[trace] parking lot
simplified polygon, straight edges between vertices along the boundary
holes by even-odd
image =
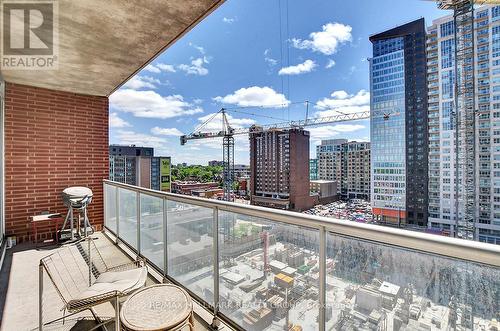
[[[304,213],[312,215],[329,217],[348,220],[365,223],[371,223],[373,219],[372,214],[372,210],[369,202],[364,200],[354,199],[349,201],[337,201],[323,205],[317,205],[311,209],[304,211]]]

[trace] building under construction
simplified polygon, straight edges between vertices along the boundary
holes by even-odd
[[[309,185],[309,132],[302,129],[274,129],[250,133],[250,165],[251,171],[250,190],[251,204],[289,210],[302,211],[311,208],[315,203],[314,197],[310,196]]]
[[[447,0],[437,2],[440,9],[448,10],[450,15],[434,20],[428,30],[427,43],[429,106],[429,227],[458,237],[500,244],[500,205],[495,203],[500,201],[500,171],[500,156],[494,153],[500,149],[500,131],[498,131],[500,110],[500,6],[479,6],[486,1]]]

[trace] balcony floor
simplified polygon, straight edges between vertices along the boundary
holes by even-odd
[[[48,246],[35,248],[32,243],[23,243],[7,251],[0,275],[0,330],[38,330],[38,265],[41,258],[50,254],[58,248],[54,246]],[[92,236],[97,239],[96,243],[105,261],[113,261],[113,265],[130,261],[129,257],[125,254],[111,241],[101,233],[97,233]],[[90,329],[95,325],[93,318],[89,311],[84,311],[65,320],[65,324],[55,323],[49,327],[45,327],[44,330],[68,330],[77,331]],[[44,281],[44,314],[49,315],[51,320],[62,316],[62,311],[58,310],[62,307],[62,302],[57,295],[54,288],[49,282]],[[109,302],[96,307],[97,314],[104,319],[114,316],[114,309]],[[195,313],[195,330],[208,330],[207,324]],[[146,285],[158,282],[154,279],[149,277]],[[112,330],[112,324],[107,328]]]

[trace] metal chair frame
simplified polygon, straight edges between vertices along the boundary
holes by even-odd
[[[122,291],[114,290],[81,299],[76,296],[94,284],[101,273],[124,271],[147,266],[145,260],[141,258],[131,262],[111,267],[107,265],[91,237],[87,237],[61,248],[40,260],[39,269],[39,330],[42,331],[44,326],[59,321],[76,314],[86,310],[90,311],[98,324],[92,330],[101,327],[107,330],[105,324],[115,320],[115,330],[120,330],[120,311],[119,299],[132,293],[135,288]],[[63,304],[63,316],[45,323],[43,319],[43,289],[44,272],[48,276]],[[95,312],[94,307],[105,302],[111,302],[115,308],[115,317],[103,322]]]

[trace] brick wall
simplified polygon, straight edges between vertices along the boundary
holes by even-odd
[[[91,223],[101,230],[103,222],[103,203],[102,180],[108,176],[108,97],[90,96],[7,83],[5,93],[5,219],[6,235],[16,235],[19,242],[27,240],[30,230],[28,218],[43,211],[58,212],[66,212],[60,196],[63,189],[69,186],[87,186],[93,190],[94,198],[88,210]],[[46,238],[49,233],[42,231],[41,237]]]

